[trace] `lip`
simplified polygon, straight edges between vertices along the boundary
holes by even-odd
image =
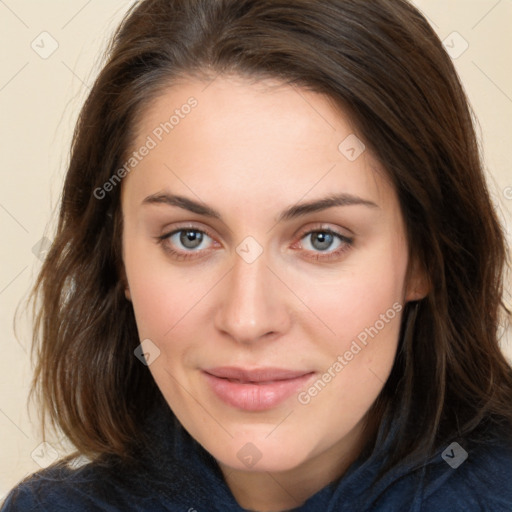
[[[246,369],[237,367],[218,367],[207,369],[202,371],[210,388],[221,400],[233,407],[248,411],[263,411],[276,407],[298,391],[313,376],[315,372],[304,370],[294,370],[275,368]]]

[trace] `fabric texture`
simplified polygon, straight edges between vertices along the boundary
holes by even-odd
[[[185,431],[168,407],[157,408],[148,418],[147,428],[152,440],[134,465],[121,464],[111,460],[107,463],[88,463],[78,469],[59,463],[36,473],[14,488],[4,501],[1,512],[80,512],[84,511],[125,512],[247,512],[237,504],[225,482],[216,460]],[[404,464],[389,473],[375,485],[371,486],[386,454],[392,435],[384,440],[381,427],[372,453],[361,454],[338,482],[332,482],[293,511],[298,512],[367,512],[512,512],[512,444],[502,441],[474,446],[461,440],[458,445],[449,446],[421,467]],[[465,452],[469,455],[457,468],[451,467],[462,460]]]

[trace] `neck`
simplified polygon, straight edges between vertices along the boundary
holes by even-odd
[[[225,480],[233,495],[240,506],[246,509],[259,512],[277,512],[293,509],[303,505],[305,501],[329,484],[340,478],[361,453],[374,430],[363,427],[365,422],[361,421],[358,425],[336,444],[325,451],[309,459],[298,466],[288,470],[271,472],[267,471],[246,471],[234,469],[218,461]]]

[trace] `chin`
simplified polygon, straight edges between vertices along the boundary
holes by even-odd
[[[280,472],[294,469],[307,461],[311,454],[303,440],[292,443],[286,443],[282,438],[270,439],[265,439],[269,432],[259,437],[255,436],[238,436],[222,447],[219,447],[218,441],[213,440],[210,446],[205,446],[208,451],[221,463],[235,470],[258,472]]]

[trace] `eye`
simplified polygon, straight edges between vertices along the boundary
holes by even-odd
[[[211,238],[203,232],[195,229],[188,229],[184,230],[180,230],[171,235],[169,238],[170,241],[175,244],[180,244],[186,249],[191,249],[191,250],[200,248],[202,243],[208,238]]]
[[[184,260],[190,258],[202,257],[212,245],[216,243],[214,239],[203,230],[190,227],[184,227],[157,237],[157,243],[161,244],[166,253],[178,260]],[[300,247],[297,247],[297,243],[292,246],[295,249],[304,249],[304,257],[310,259],[327,261],[331,259],[338,258],[353,245],[353,239],[346,236],[331,229],[323,228],[321,229],[311,230],[302,235],[299,240]]]
[[[314,254],[305,255],[305,257],[317,260],[323,259],[326,260],[337,257],[352,247],[353,239],[343,235],[330,229],[316,229],[308,232],[300,238],[302,248]]]
[[[333,249],[334,244],[336,249],[341,243],[338,236],[338,241],[334,233],[327,231],[314,231],[306,235],[303,239],[309,240],[309,245],[315,250],[321,251],[325,251],[329,249]],[[305,247],[309,250],[312,249]]]
[[[185,259],[189,257],[194,257],[199,252],[207,249],[214,240],[205,231],[194,228],[181,228],[161,236],[157,237],[157,242],[162,245],[165,251],[177,259]]]

